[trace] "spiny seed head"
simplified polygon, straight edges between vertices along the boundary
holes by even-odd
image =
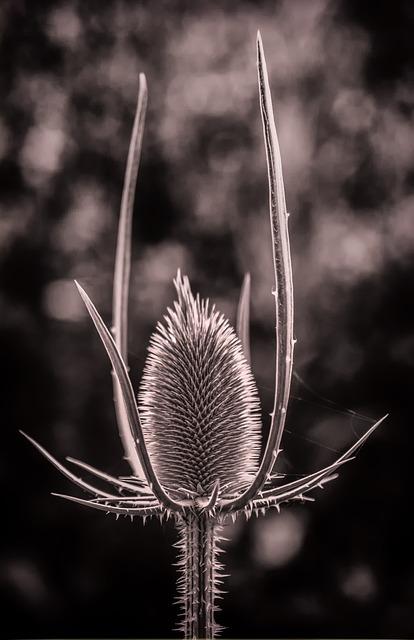
[[[260,444],[260,406],[257,391],[250,368],[243,354],[241,343],[226,318],[205,300],[193,296],[188,278],[178,273],[175,283],[178,299],[165,315],[165,324],[159,323],[150,341],[147,359],[138,396],[143,430],[152,464],[162,485],[171,490],[188,490],[203,495],[210,494],[218,479],[223,490],[222,495],[242,490],[252,479],[257,470]]]

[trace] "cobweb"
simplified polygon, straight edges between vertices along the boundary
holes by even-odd
[[[290,399],[287,420],[282,441],[282,451],[272,472],[281,474],[288,479],[294,479],[330,464],[365,433],[377,419],[353,408],[344,406],[335,400],[319,392],[317,384],[311,384],[301,372],[294,370],[293,374]],[[267,396],[272,393],[272,389],[259,380],[258,385],[260,393]],[[264,415],[264,424],[266,429],[266,415]],[[264,442],[267,436],[265,431],[263,438]]]

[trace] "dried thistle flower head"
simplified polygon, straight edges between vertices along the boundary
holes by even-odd
[[[159,322],[150,342],[149,354],[141,382],[139,397],[139,406],[143,431],[149,454],[155,471],[162,485],[172,491],[180,493],[183,489],[195,493],[210,495],[218,480],[224,495],[242,490],[251,482],[258,467],[260,439],[260,407],[257,389],[240,341],[230,323],[207,301],[193,296],[188,278],[179,274],[174,282],[178,297],[173,309],[169,308],[163,325]]]
[[[150,343],[149,354],[140,388],[138,408],[127,365],[127,313],[132,215],[135,187],[140,157],[147,93],[145,77],[141,74],[137,109],[130,146],[121,207],[114,278],[112,334],[85,292],[78,284],[78,289],[111,361],[113,374],[116,413],[119,430],[132,476],[116,478],[76,459],[68,458],[69,462],[108,484],[110,489],[106,491],[87,482],[57,460],[28,435],[28,440],[71,481],[92,496],[89,500],[71,496],[60,496],[83,505],[109,513],[143,518],[173,516],[180,538],[178,545],[180,557],[179,601],[182,607],[182,628],[185,638],[214,638],[219,630],[214,618],[219,590],[221,566],[217,559],[218,527],[230,517],[258,515],[291,501],[308,499],[306,494],[337,476],[337,470],[346,463],[386,417],[381,418],[352,446],[329,466],[292,482],[282,483],[280,474],[272,475],[279,454],[288,404],[293,362],[293,290],[288,225],[281,161],[262,42],[258,33],[257,52],[259,95],[268,171],[270,214],[270,236],[272,241],[276,327],[275,370],[275,392],[268,439],[259,464],[260,426],[258,397],[249,363],[249,276],[245,277],[238,310],[237,336],[225,318],[205,301],[193,296],[188,279],[178,274],[175,284],[178,296],[173,309],[169,309],[164,324],[159,323]]]

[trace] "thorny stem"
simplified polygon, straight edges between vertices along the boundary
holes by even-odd
[[[182,606],[182,614],[183,618],[180,629],[183,633],[185,639],[189,640],[205,638],[214,639],[219,629],[214,620],[214,614],[216,610],[215,602],[218,592],[218,570],[221,566],[217,561],[218,524],[205,512],[204,514],[192,514],[179,526],[180,540],[178,544],[181,554],[179,563],[182,573],[178,582],[179,601]]]

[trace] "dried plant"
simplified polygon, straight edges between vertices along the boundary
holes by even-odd
[[[240,298],[236,333],[225,318],[207,301],[193,295],[188,278],[178,274],[174,282],[178,298],[152,336],[137,403],[128,373],[127,356],[127,322],[132,214],[136,182],[140,158],[147,97],[145,77],[141,74],[138,102],[128,158],[119,225],[113,293],[113,328],[111,333],[84,290],[76,284],[111,361],[117,419],[127,459],[132,469],[131,477],[116,478],[76,459],[67,458],[69,462],[112,486],[112,492],[102,490],[86,482],[59,462],[32,438],[26,436],[39,451],[69,479],[94,497],[87,499],[64,495],[60,497],[106,512],[133,517],[172,517],[179,533],[179,601],[182,606],[181,628],[185,638],[214,638],[220,630],[214,619],[219,594],[221,564],[217,560],[220,526],[230,517],[258,515],[289,501],[309,499],[307,493],[336,477],[339,467],[347,462],[386,417],[381,418],[350,448],[331,465],[296,481],[280,484],[280,475],[272,473],[279,454],[289,397],[293,357],[293,289],[286,207],[280,155],[262,42],[258,33],[257,56],[260,104],[268,169],[271,231],[275,285],[274,291],[276,320],[275,391],[269,434],[263,457],[259,462],[261,425],[259,399],[250,366],[249,341],[249,314],[250,278],[245,277]]]

